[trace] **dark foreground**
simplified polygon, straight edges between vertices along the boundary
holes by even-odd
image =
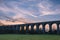
[[[43,34],[37,35],[35,34],[31,35],[33,34],[28,35],[30,34],[0,34],[0,40],[60,40],[60,35],[53,35],[45,34],[47,35]]]

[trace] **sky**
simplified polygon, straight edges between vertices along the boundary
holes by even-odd
[[[30,20],[28,21],[32,20],[37,22],[46,21],[51,21],[60,20],[60,0],[0,0],[0,20],[5,20],[5,16],[7,16],[13,19],[25,18]]]

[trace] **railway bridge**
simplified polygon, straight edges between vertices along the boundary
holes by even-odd
[[[46,22],[42,22],[32,23],[23,24],[13,25],[1,26],[0,27],[0,34],[1,34],[4,33],[2,34],[7,33],[12,33],[16,34],[14,33],[21,34],[60,34],[60,21],[50,21]]]

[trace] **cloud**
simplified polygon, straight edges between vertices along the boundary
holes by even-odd
[[[0,20],[0,21],[2,24],[3,25],[10,25],[21,24],[25,24],[25,22],[20,21],[19,23],[18,21],[14,22],[4,20]]]
[[[36,21],[44,20],[40,18],[43,18],[43,15],[45,17],[47,15],[53,15],[60,14],[60,5],[57,5],[57,3],[55,7],[55,4],[54,4],[49,0],[0,0],[0,12],[1,10],[4,14],[5,15],[9,16],[14,19],[23,18],[25,18],[33,20],[38,20]],[[9,13],[14,14],[13,16],[9,15],[11,14]],[[46,18],[46,20],[47,20],[47,19]]]
[[[41,15],[40,16],[44,16],[44,15],[55,15],[55,14],[60,14],[60,11],[59,11],[60,8],[59,8],[60,6],[58,5],[58,6],[56,6],[56,7],[49,0],[46,0],[39,3],[38,6],[39,7],[39,11]],[[53,9],[55,9],[54,11]],[[55,7],[55,8],[54,8]]]
[[[31,16],[34,17],[38,17],[34,15],[33,16],[33,11],[30,11],[23,8],[18,7],[18,5],[22,4],[18,2],[12,2],[8,3],[2,2],[2,4],[0,6],[0,11],[4,13],[2,14],[4,15],[1,17],[5,20],[6,17],[3,17],[3,16],[4,16],[7,15],[5,16],[12,18],[10,19],[14,18],[12,19],[24,18]],[[14,14],[16,15],[10,16],[12,15],[8,15],[9,13]],[[28,20],[30,18],[25,19]],[[6,21],[7,20],[9,19],[6,19]],[[1,14],[1,13],[0,12],[0,14]],[[25,20],[24,19],[24,21],[25,21]],[[31,20],[30,19],[30,21],[31,21]],[[6,22],[4,22],[4,23],[5,23]]]
[[[14,13],[15,14],[14,18],[15,18],[18,17],[16,18],[21,17],[26,17],[24,16],[29,15],[35,17],[37,17],[31,13],[33,13],[33,12],[26,10],[22,8],[20,8],[17,6],[16,7],[14,1],[12,4],[14,5],[10,5],[12,8],[7,7],[3,2],[2,6],[4,7],[0,7],[0,10],[7,14],[10,12]],[[17,3],[18,6],[19,3]]]
[[[10,2],[7,0],[8,2],[6,2],[6,0],[1,2],[4,7],[0,7],[0,10],[4,11],[6,13],[6,12],[12,12],[16,14],[15,18],[17,16],[18,13],[21,16],[22,15],[23,17],[26,17],[28,15],[33,17],[38,17],[40,15],[40,16],[44,16],[44,15],[54,15],[54,14],[57,14],[60,13],[60,11],[59,10],[60,8],[59,8],[60,6],[58,5],[58,6],[56,6],[56,7],[53,5],[50,0],[38,0],[38,1],[37,0],[24,0],[22,1],[22,0],[19,1],[19,0],[10,0]],[[38,1],[40,1],[39,3]],[[27,7],[25,8],[25,6]],[[53,9],[55,9],[54,11]],[[32,4],[31,4],[32,1]],[[31,5],[33,5],[31,6]],[[33,10],[31,11],[31,10]],[[33,3],[34,2],[34,3]],[[58,7],[59,6],[59,7]],[[6,9],[6,10],[5,9]],[[23,12],[24,11],[24,12]],[[19,17],[19,16],[18,16]]]

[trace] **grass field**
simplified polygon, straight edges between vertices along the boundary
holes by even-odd
[[[60,40],[60,35],[42,35],[44,34],[40,35],[42,34],[38,35],[33,35],[29,34],[31,35],[19,34],[0,34],[0,40]]]

